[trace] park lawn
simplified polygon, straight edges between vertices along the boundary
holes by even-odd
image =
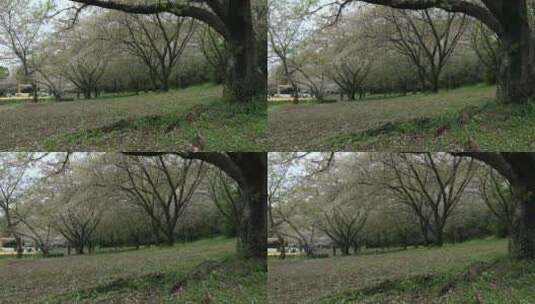
[[[327,151],[337,150],[345,151],[434,151],[479,149],[484,150],[533,150],[535,146],[533,139],[535,132],[535,106],[498,106],[495,101],[495,87],[481,85],[446,91],[430,95],[421,94],[398,97],[380,98],[376,96],[363,101],[324,104],[310,103],[295,105],[289,103],[270,105],[268,127],[269,136],[268,143],[276,151],[304,150]],[[468,122],[460,124],[459,119],[463,115],[470,115]]]
[[[29,259],[0,261],[0,302],[5,304],[16,303],[242,303],[267,303],[266,285],[267,275],[258,265],[234,258],[235,240],[218,238],[164,248],[148,248],[112,253],[39,259]]]
[[[5,135],[0,140],[0,150],[62,151],[67,150],[94,151],[132,151],[139,150],[164,151],[173,150],[192,150],[194,145],[205,151],[236,150],[245,150],[252,151],[263,150],[262,145],[267,122],[267,116],[264,103],[242,106],[235,104],[229,104],[221,102],[222,86],[207,84],[163,93],[151,93],[118,97],[107,96],[99,99],[68,102],[44,102],[36,104],[30,103],[0,106],[0,132]],[[198,147],[199,140],[205,144]]]
[[[424,120],[416,120],[389,126],[387,130],[383,128],[341,137],[332,140],[334,146],[344,147],[358,150],[397,151],[457,151],[461,150],[472,151],[531,152],[535,150],[535,103],[524,105],[506,106],[497,104],[494,100],[478,108],[473,108],[469,111],[474,111],[466,123],[460,123],[461,113],[448,114]]]
[[[487,290],[489,299],[504,297],[519,288],[519,295],[528,295],[535,285],[535,265],[531,265],[525,277],[520,276],[518,270],[523,266],[507,260],[507,241],[491,239],[471,241],[454,245],[446,245],[442,248],[420,248],[393,252],[342,257],[340,256],[317,259],[292,258],[284,260],[268,258],[268,286],[270,303],[478,303],[470,298],[478,289]],[[475,265],[489,265],[489,269],[478,275],[474,283],[462,282],[467,269]],[[516,280],[503,280],[495,287],[487,278],[501,280],[502,274],[494,275],[492,271],[510,271],[510,278],[517,274]],[[524,303],[532,303],[535,299],[535,292],[525,299],[531,299]],[[508,303],[484,301],[479,303]],[[531,281],[531,285],[521,285]]]

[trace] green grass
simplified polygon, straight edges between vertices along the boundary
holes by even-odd
[[[516,280],[505,280],[500,282],[506,286],[518,286],[531,281],[531,286],[519,292],[523,294],[528,294],[535,282],[532,273],[522,277],[518,271],[524,264],[517,264],[506,259],[507,244],[505,240],[490,239],[473,241],[455,245],[446,245],[442,248],[422,248],[381,254],[343,257],[339,256],[321,259],[295,259],[281,260],[271,257],[268,262],[269,271],[268,286],[270,303],[478,303],[473,301],[464,301],[470,297],[466,290],[492,289],[492,285],[480,280],[488,275],[498,280],[502,278],[500,271],[507,271],[511,277],[517,276]],[[477,280],[473,282],[464,281],[466,271],[478,265],[485,271],[476,276]],[[488,293],[489,297],[507,296],[507,290],[494,289],[494,294]],[[508,303],[506,302],[479,302],[483,303]],[[528,268],[535,273],[535,267]],[[531,296],[525,299],[534,300]],[[451,283],[460,281],[458,285]]]
[[[138,250],[122,252],[58,258],[23,260],[10,259],[0,263],[0,302],[8,304],[13,303],[244,303],[268,303],[265,289],[267,274],[256,264],[239,260],[234,257],[235,241],[227,239],[201,240],[194,243],[177,245],[170,248],[146,248]]]
[[[341,136],[332,139],[333,146],[340,146],[351,147],[361,150],[384,150],[405,151],[409,150],[432,151],[456,151],[460,150],[503,151],[512,151],[516,152],[531,151],[535,149],[535,103],[519,106],[508,106],[500,105],[495,102],[488,102],[480,107],[469,108],[473,112],[466,123],[460,123],[461,113],[447,114],[426,119],[419,119],[401,123],[391,124],[364,132]]]
[[[0,131],[5,134],[0,141],[0,150],[52,150],[56,151],[71,150],[89,151],[148,150],[192,150],[194,145],[205,151],[237,150],[259,151],[263,149],[267,118],[265,107],[260,103],[243,106],[236,104],[228,104],[221,101],[221,87],[209,84],[180,90],[176,90],[165,93],[153,93],[125,96],[108,96],[94,100],[85,100],[58,103],[50,102],[35,104],[28,103],[20,105],[0,106]]]
[[[395,98],[373,99],[361,101],[332,104],[319,104],[309,103],[301,105],[279,104],[269,108],[269,142],[273,150],[316,150],[327,151],[331,150],[372,151],[443,151],[461,150],[504,151],[532,151],[535,147],[535,105],[513,106],[498,105],[495,101],[495,88],[481,85],[442,92],[432,95],[422,94]],[[466,115],[470,118],[466,122],[461,117]]]

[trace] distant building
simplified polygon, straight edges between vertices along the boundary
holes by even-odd
[[[16,251],[16,239],[12,237],[3,237],[1,238],[0,239],[0,253],[15,253]],[[33,253],[37,252],[37,249],[35,248],[32,240],[26,238],[22,238],[23,246],[23,252],[26,253]]]

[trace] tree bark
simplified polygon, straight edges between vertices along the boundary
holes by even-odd
[[[533,96],[535,83],[532,78],[533,74],[532,42],[531,31],[528,21],[528,12],[526,2],[522,0],[513,0],[511,4],[505,4],[502,8],[502,15],[504,32],[500,36],[504,57],[501,63],[497,77],[498,81],[497,97],[500,102],[506,104],[523,104],[528,102],[529,98]]]
[[[484,162],[495,169],[507,179],[511,185],[515,201],[515,209],[511,229],[511,236],[510,251],[513,258],[518,260],[535,258],[535,153],[505,153],[507,152],[495,153],[466,152],[464,153],[454,153],[455,155],[472,157]]]
[[[511,256],[515,259],[531,259],[535,258],[535,193],[530,191],[526,191],[524,187],[514,186],[515,198],[517,200],[516,209],[513,217],[513,221],[511,229],[511,237],[510,250]]]
[[[229,15],[227,19],[227,25],[230,33],[229,41],[230,57],[226,69],[227,76],[225,81],[224,100],[231,102],[250,102],[254,97],[258,97],[266,92],[267,84],[267,79],[262,72],[259,63],[257,44],[251,12],[251,1],[230,1],[228,5],[232,6],[229,10]]]
[[[243,189],[242,199],[246,201],[248,206],[244,216],[244,224],[241,231],[239,232],[238,253],[241,256],[246,258],[265,259],[267,254],[266,251],[266,242],[267,238],[266,227],[267,221],[266,217],[267,207],[267,198],[265,181],[266,182],[265,172],[261,172],[256,173],[257,177],[253,180],[251,180],[251,185],[247,189]]]
[[[243,153],[240,167],[241,167],[247,184],[241,186],[242,198],[247,202],[247,207],[244,217],[243,229],[240,233],[240,238],[241,248],[238,248],[238,254],[243,257],[257,259],[265,265],[267,257],[267,165],[267,159],[262,160],[259,165],[258,157],[267,158],[267,153],[261,153],[260,157],[258,153]]]

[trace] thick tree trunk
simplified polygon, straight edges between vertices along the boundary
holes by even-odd
[[[504,4],[502,15],[504,32],[500,34],[500,38],[504,56],[501,61],[501,65],[497,77],[498,82],[497,97],[500,102],[506,104],[525,104],[535,92],[533,76],[533,53],[531,32],[527,10],[526,1],[522,0],[512,0],[513,3]]]
[[[242,227],[242,231],[238,232],[240,240],[240,248],[238,248],[238,255],[247,258],[258,259],[262,264],[266,265],[267,253],[267,167],[259,164],[257,152],[243,155],[242,167],[243,173],[248,184],[241,186],[242,195],[241,199],[247,201],[247,207],[244,216],[244,221]],[[267,158],[267,153],[261,153],[263,158]],[[261,162],[267,165],[267,160],[265,159]]]
[[[260,192],[256,187],[252,189],[244,192],[241,199],[246,200],[248,208],[245,213],[244,225],[238,233],[239,237],[238,245],[238,255],[239,255],[245,258],[252,258],[265,259],[267,254],[266,249],[266,241],[267,237],[266,230],[266,213],[265,202],[266,198],[265,193]]]
[[[252,15],[251,14],[252,10],[250,1],[231,1],[229,5],[233,6],[229,11],[230,13],[227,19],[227,24],[229,28],[229,41],[230,57],[226,69],[226,75],[224,93],[224,100],[231,102],[250,102],[254,97],[265,96],[267,84],[267,78],[263,75],[258,56],[257,42],[253,25]]]
[[[515,196],[517,200],[516,209],[513,218],[513,222],[511,230],[511,239],[510,248],[511,256],[515,259],[531,259],[535,258],[535,192],[523,190],[523,187],[515,187]]]

